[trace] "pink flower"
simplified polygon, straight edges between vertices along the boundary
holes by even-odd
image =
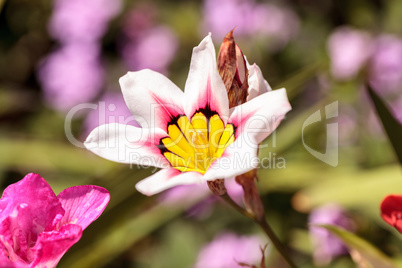
[[[328,50],[331,60],[331,73],[336,79],[343,80],[347,80],[356,76],[364,64],[367,62],[373,51],[373,44],[371,36],[367,33],[346,27],[342,27],[333,32],[328,41]]]
[[[54,7],[52,15],[49,22],[49,31],[51,35],[62,43],[81,42],[95,42],[100,40],[107,30],[109,21],[119,14],[122,6],[122,0],[116,0],[54,0]]]
[[[36,174],[30,173],[20,181],[7,187],[4,192],[0,202],[0,267],[55,267],[67,250],[80,239],[83,231],[89,224],[98,218],[108,204],[110,196],[107,190],[101,187],[90,185],[70,187],[64,190],[57,196],[45,180]]]
[[[206,30],[214,32],[219,39],[223,38],[230,30],[236,27],[236,35],[246,37],[257,38],[269,38],[268,46],[274,50],[281,48],[298,33],[300,26],[299,18],[294,12],[285,6],[281,6],[265,3],[261,3],[251,0],[204,0],[204,15],[202,27]]]
[[[160,195],[159,200],[162,203],[173,206],[183,204],[193,203],[195,199],[201,201],[191,207],[187,211],[187,216],[193,217],[202,218],[211,213],[213,204],[218,201],[222,200],[215,195],[212,195],[210,190],[206,183],[204,184],[180,185],[167,190],[162,194]],[[235,202],[241,206],[243,206],[243,198],[244,194],[243,189],[234,179],[225,179],[225,186],[229,195]]]
[[[156,71],[166,73],[169,65],[173,59],[178,48],[178,43],[177,38],[173,31],[169,28],[164,26],[158,26],[143,32],[141,38],[134,40],[129,40],[123,44],[121,54],[127,66],[132,70],[139,70],[145,68],[149,68]]]
[[[352,231],[354,230],[354,224],[350,218],[347,215],[346,211],[339,205],[330,203],[321,206],[312,211],[309,217],[309,222],[311,225],[310,230],[310,234],[313,244],[313,250],[314,248],[313,256],[316,263],[321,266],[329,264],[334,257],[348,253],[347,252],[347,248],[340,239],[333,235],[327,230],[323,228],[314,226],[314,225],[325,224],[333,225]]]
[[[200,252],[198,256],[195,268],[237,268],[244,267],[238,263],[257,263],[261,258],[261,252],[260,247],[264,245],[263,240],[257,236],[240,236],[230,233],[225,233],[218,236],[209,244],[204,247]]]
[[[395,95],[400,96],[400,90],[402,86],[402,38],[390,35],[381,35],[376,41],[376,46],[374,54],[371,61],[370,72],[370,82],[374,89],[382,96],[387,97]]]
[[[38,70],[38,79],[42,86],[44,97],[48,104],[53,108],[60,111],[66,112],[76,105],[93,100],[99,93],[103,87],[104,77],[104,70],[100,58],[100,49],[97,44],[89,43],[82,44],[79,43],[63,46],[50,54],[46,57]]]
[[[116,162],[154,166],[164,169],[136,184],[136,189],[148,196],[178,185],[200,183],[217,179],[231,178],[251,170],[258,166],[257,148],[259,143],[274,131],[286,114],[291,108],[287,98],[285,89],[273,90],[262,94],[243,104],[230,109],[226,89],[217,69],[215,49],[209,34],[193,51],[189,74],[184,93],[166,77],[150,70],[130,72],[119,80],[126,103],[136,120],[143,128],[115,123],[101,126],[92,131],[84,145],[97,155]],[[264,81],[263,77],[254,77],[260,82]],[[256,76],[260,74],[256,71]]]

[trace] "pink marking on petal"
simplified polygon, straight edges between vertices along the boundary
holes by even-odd
[[[218,105],[216,104],[216,100],[214,99],[214,95],[212,91],[212,89],[211,80],[209,76],[206,85],[206,89],[200,92],[198,97],[198,101],[196,107],[194,107],[194,111],[193,112],[190,116],[190,118],[197,112],[200,110],[205,110],[209,112],[210,113],[205,115],[208,116],[216,113],[220,116]]]
[[[178,116],[184,114],[184,112],[182,108],[170,103],[168,103],[164,100],[161,99],[150,91],[149,93],[153,99],[155,103],[156,103],[160,106],[156,107],[152,107],[152,104],[150,108],[151,109],[155,109],[154,112],[155,120],[157,120],[162,123],[161,126],[166,126],[166,128],[161,128],[165,131],[167,131],[167,127],[168,123]]]
[[[228,123],[230,123],[234,125],[235,133],[235,139],[237,139],[240,134],[242,134],[245,127],[246,122],[254,115],[256,111],[251,111],[248,113],[238,113],[238,115],[234,117],[230,117],[228,121]]]

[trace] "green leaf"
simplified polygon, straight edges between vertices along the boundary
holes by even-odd
[[[402,126],[393,116],[389,109],[380,97],[376,94],[372,88],[368,86],[368,91],[370,96],[374,103],[377,113],[381,120],[385,130],[394,149],[397,155],[399,161],[402,166]]]
[[[331,233],[343,241],[344,244],[348,247],[353,260],[358,264],[358,267],[370,267],[377,268],[375,267],[388,268],[392,268],[397,267],[392,261],[389,257],[384,254],[370,243],[354,234],[343,229],[330,225],[317,225],[317,227],[321,227],[327,229]]]
[[[10,169],[14,168],[26,172],[32,172],[41,173],[46,171],[50,171],[62,173],[89,175],[99,175],[104,174],[118,166],[118,164],[110,161],[105,160],[90,153],[86,149],[75,147],[70,144],[50,140],[38,139],[8,138],[0,137],[0,146],[1,150],[0,159],[0,167]]]
[[[273,89],[285,87],[287,91],[288,97],[291,100],[301,93],[304,85],[313,78],[316,77],[318,72],[323,68],[324,64],[323,62],[316,62],[309,65],[308,65],[289,76],[286,80],[278,84],[273,84]]]

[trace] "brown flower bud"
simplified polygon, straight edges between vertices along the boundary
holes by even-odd
[[[217,180],[209,181],[208,180],[207,184],[212,193],[213,193],[216,195],[221,196],[227,193],[227,190],[224,183],[224,179],[215,179]]]
[[[225,36],[225,37],[221,45],[218,57],[217,67],[220,75],[225,85],[228,94],[229,102],[229,107],[231,108],[246,102],[248,94],[248,71],[244,57],[243,53],[237,45],[234,40],[233,34],[233,30]]]
[[[235,178],[237,183],[242,186],[244,193],[244,201],[247,208],[252,211],[256,219],[259,221],[263,220],[265,215],[264,208],[263,204],[256,185],[255,180],[257,177],[257,171],[258,170],[254,169],[246,173],[240,175]]]

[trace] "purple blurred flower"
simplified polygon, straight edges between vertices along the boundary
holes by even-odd
[[[249,264],[258,263],[261,259],[261,252],[260,247],[264,245],[263,240],[258,236],[240,236],[230,233],[219,234],[210,244],[203,247],[198,256],[197,261],[194,267],[197,268],[229,268],[243,267],[238,264],[240,262]]]
[[[43,89],[44,96],[47,102],[54,108],[61,111],[66,111],[78,104],[90,101],[102,90],[104,71],[101,65],[99,57],[99,47],[94,44],[71,44],[63,47],[56,50],[48,56],[38,70],[38,77]]]
[[[104,94],[100,100],[97,105],[97,109],[91,109],[87,115],[84,122],[83,127],[83,137],[87,137],[92,130],[101,125],[105,124],[114,123],[118,123],[130,125],[134,126],[139,127],[139,124],[134,119],[125,102],[121,93],[109,92]]]
[[[236,0],[205,0],[204,5],[204,30],[208,32],[213,32],[214,36],[216,36],[218,40],[223,38],[230,30],[237,26],[236,31],[236,35],[246,35],[250,33],[250,21],[252,21],[252,16],[254,4],[254,1]]]
[[[335,257],[347,253],[347,249],[341,240],[336,237],[323,228],[311,226],[310,229],[310,233],[314,249],[314,259],[318,265],[326,265]],[[327,204],[313,210],[309,217],[309,222],[311,225],[324,224],[334,225],[349,230],[354,230],[354,223],[347,217],[346,212],[341,206],[334,204]]]
[[[134,40],[128,40],[123,44],[121,53],[123,59],[130,70],[139,70],[147,68],[159,72],[166,73],[169,65],[173,59],[178,48],[178,43],[176,35],[168,27],[162,26],[157,26],[142,33],[141,38]]]
[[[391,109],[397,121],[398,120],[402,125],[402,94],[399,98],[391,103]]]
[[[327,46],[331,62],[331,73],[336,79],[343,80],[347,80],[356,76],[363,66],[368,60],[372,53],[373,49],[373,45],[371,36],[368,33],[347,27],[342,27],[335,30],[331,35],[328,40]]]
[[[400,92],[402,88],[402,39],[394,36],[380,36],[377,41],[375,51],[371,61],[370,76],[370,80],[371,84],[376,91],[383,96]]]
[[[198,199],[203,197],[207,197],[210,193],[210,192],[206,184],[195,184],[191,185],[180,185],[167,190],[160,195],[160,202],[167,204],[176,205],[176,204],[185,203],[192,200]]]
[[[160,195],[160,202],[170,205],[176,205],[190,202],[193,200],[201,199],[201,201],[192,207],[187,211],[189,217],[193,216],[199,218],[209,214],[214,203],[219,200],[219,197],[212,195],[207,185],[208,184],[204,184],[184,185],[177,186],[173,188],[169,189]],[[243,199],[244,193],[242,187],[233,179],[226,179],[225,184],[226,188],[229,195],[235,202],[241,206],[243,205]]]
[[[271,4],[258,4],[254,1],[240,0],[205,0],[204,9],[204,18],[203,27],[205,32],[212,32],[218,39],[222,39],[231,30],[236,27],[236,36],[249,36],[269,38],[277,45],[284,45],[298,32],[299,26],[299,20],[296,14],[289,9]]]
[[[106,32],[109,21],[119,13],[121,9],[121,0],[54,0],[54,6],[53,13],[49,23],[49,31],[52,36],[63,43],[96,41],[101,39]]]
[[[275,42],[270,46],[282,47],[286,45],[299,31],[300,25],[299,19],[295,13],[290,9],[285,8],[270,4],[259,4],[254,6],[253,11],[251,23],[251,30],[250,34],[260,36],[265,36],[269,37],[271,42]]]
[[[130,10],[126,16],[124,17],[123,22],[121,26],[125,39],[126,38],[130,40],[135,40],[140,39],[142,35],[155,26],[157,11],[156,7],[154,5],[146,3],[147,4],[143,3]]]
[[[337,133],[329,133],[329,135],[339,135],[339,144],[342,146],[349,146],[352,144],[356,143],[358,140],[358,134],[356,130],[358,127],[357,120],[358,122],[357,114],[353,106],[343,105],[340,108],[338,119],[339,128],[339,132]]]

